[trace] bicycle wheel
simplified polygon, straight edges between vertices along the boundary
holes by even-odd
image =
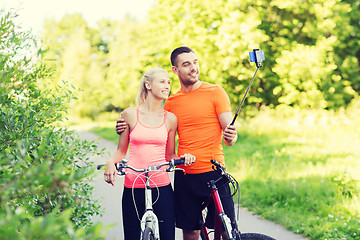
[[[142,240],[156,240],[152,229],[150,227],[146,227],[144,231],[142,236]]]
[[[269,236],[261,234],[255,233],[243,233],[245,234],[240,234],[241,238],[241,240],[275,240],[275,239]]]

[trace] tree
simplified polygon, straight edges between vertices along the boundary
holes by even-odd
[[[94,144],[80,141],[73,132],[66,129],[57,127],[57,122],[62,120],[67,110],[67,103],[72,97],[71,91],[65,88],[47,89],[39,88],[39,82],[50,82],[52,71],[46,65],[27,56],[29,51],[35,48],[34,41],[30,34],[21,32],[13,23],[14,14],[1,12],[0,29],[0,80],[0,174],[0,220],[0,235],[2,239],[98,239],[103,238],[100,225],[92,225],[89,217],[99,213],[99,204],[90,197],[92,188],[87,181],[91,178],[91,164],[86,161],[85,156],[87,152],[97,153]]]
[[[331,108],[337,108],[348,105],[353,98],[357,96],[356,92],[359,88],[359,39],[355,37],[359,32],[359,22],[354,19],[360,14],[356,1],[347,1],[335,0],[327,1],[323,0],[309,1],[292,1],[277,0],[273,1],[264,1],[249,3],[251,7],[259,12],[262,23],[259,27],[269,36],[269,40],[262,45],[266,47],[268,57],[266,65],[271,67],[278,84],[267,92],[276,96],[280,104],[297,105],[302,107]]]
[[[58,22],[51,20],[45,21],[45,33],[43,37],[43,45],[46,50],[44,54],[43,58],[49,65],[54,67],[55,71],[53,85],[56,86],[63,81],[66,81],[76,89],[77,93],[77,100],[71,100],[71,116],[89,117],[93,119],[102,111],[105,109],[104,104],[106,97],[104,86],[106,86],[105,77],[107,65],[106,54],[108,51],[107,43],[101,38],[99,31],[89,28],[87,24],[80,14],[73,14],[71,15],[66,15]]]
[[[278,0],[266,1],[238,1],[180,0],[175,2],[168,0],[159,0],[149,12],[149,16],[145,22],[137,22],[128,16],[118,23],[103,19],[96,28],[89,28],[86,23],[79,14],[67,15],[59,22],[49,20],[46,25],[46,32],[44,39],[50,49],[45,53],[46,59],[52,59],[57,70],[55,74],[56,84],[71,75],[75,87],[83,91],[73,108],[78,116],[87,116],[94,119],[99,113],[113,109],[120,110],[133,104],[139,80],[144,72],[151,67],[160,66],[169,71],[172,82],[172,93],[181,86],[171,71],[170,54],[175,47],[186,45],[195,50],[201,66],[201,80],[221,85],[228,93],[234,109],[238,106],[256,68],[249,60],[248,52],[258,48],[264,50],[266,58],[250,90],[243,110],[265,106],[273,108],[281,104],[309,108],[336,109],[347,106],[353,99],[357,98],[360,90],[359,60],[360,56],[359,31],[359,11],[358,2],[351,0],[343,1],[339,0],[293,1]]]
[[[358,20],[359,10],[357,1],[323,0],[298,2],[281,0],[265,1],[200,1],[186,0],[174,2],[167,0],[160,0],[150,13],[149,21],[152,37],[148,42],[163,42],[157,50],[162,62],[168,64],[163,57],[168,55],[172,48],[182,45],[188,45],[196,50],[200,61],[202,71],[201,78],[207,81],[222,84],[229,94],[233,103],[237,104],[249,83],[254,70],[248,59],[248,52],[255,48],[260,48],[265,51],[266,59],[247,99],[248,105],[266,105],[274,107],[280,104],[316,108],[337,108],[348,105],[351,100],[356,97],[359,89],[359,41],[357,37],[359,33],[359,24]]]
[[[147,55],[147,46],[143,45],[146,40],[145,30],[143,26],[129,17],[127,17],[122,21],[113,23],[114,28],[113,39],[109,44],[109,52],[108,56],[109,66],[106,77],[107,86],[104,87],[106,96],[107,105],[117,106],[123,109],[134,104],[141,77],[145,73],[147,66],[143,58]]]

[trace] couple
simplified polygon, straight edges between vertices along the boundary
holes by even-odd
[[[172,190],[168,174],[163,172],[155,179],[160,191],[160,197],[154,206],[154,210],[159,219],[160,239],[168,240],[175,239],[175,218],[177,227],[183,229],[183,236],[184,240],[199,239],[202,218],[201,211],[201,205],[211,193],[206,183],[219,177],[217,172],[213,171],[210,160],[214,159],[225,165],[222,143],[222,137],[226,145],[231,146],[237,141],[236,127],[230,125],[232,117],[229,97],[221,87],[204,82],[199,81],[200,70],[198,60],[193,50],[187,47],[178,47],[171,54],[172,71],[178,76],[181,86],[180,90],[168,97],[170,90],[170,82],[168,74],[163,68],[153,68],[146,72],[141,81],[137,98],[137,107],[129,108],[122,113],[122,119],[118,120],[116,133],[120,134],[117,150],[112,158],[107,163],[107,168],[104,174],[106,183],[114,184],[116,173],[114,165],[125,157],[129,143],[130,147],[129,165],[141,168],[178,157],[175,153],[175,136],[177,130],[179,139],[178,154],[185,158],[184,172],[175,171],[174,192]],[[122,202],[125,239],[140,239],[140,222],[136,212],[131,193],[133,185],[135,186],[135,195],[138,210],[143,211],[144,183],[134,183],[135,177],[130,174],[125,176],[124,190]],[[219,189],[224,210],[231,220],[235,221],[234,205],[232,200],[229,185]],[[167,99],[163,110],[160,103],[163,99]],[[214,223],[207,223],[207,226],[212,227]],[[213,208],[207,212],[213,215]],[[153,193],[156,200],[156,189]]]

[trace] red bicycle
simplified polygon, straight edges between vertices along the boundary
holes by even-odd
[[[232,184],[234,191],[233,195],[235,195],[238,189],[238,183],[235,178],[225,171],[225,169],[220,163],[215,160],[210,160],[213,165],[213,169],[221,174],[220,178],[216,180],[212,180],[208,183],[211,190],[210,196],[207,201],[202,205],[203,212],[211,202],[214,202],[215,208],[215,223],[213,231],[208,231],[204,223],[200,234],[202,240],[210,240],[209,234],[212,233],[214,234],[214,240],[220,240],[225,231],[227,239],[234,240],[276,240],[269,236],[263,234],[255,233],[241,233],[238,229],[237,223],[231,223],[230,219],[224,212],[218,190],[221,186],[217,187],[216,185],[220,180],[224,179],[226,183],[224,184]],[[205,223],[205,218],[203,222]]]

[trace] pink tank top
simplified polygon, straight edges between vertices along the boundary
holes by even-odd
[[[166,147],[168,136],[168,130],[166,126],[167,111],[164,111],[164,121],[159,127],[148,127],[143,125],[139,120],[139,111],[137,107],[137,121],[134,127],[131,131],[129,135],[130,152],[129,157],[128,164],[136,168],[141,169],[150,166],[157,165],[166,161]],[[130,188],[145,188],[145,180],[144,173],[137,173],[129,169],[125,170],[130,174],[125,175],[124,186]],[[157,186],[158,187],[165,186],[171,183],[167,172],[149,172],[150,180],[150,186],[153,187]]]

